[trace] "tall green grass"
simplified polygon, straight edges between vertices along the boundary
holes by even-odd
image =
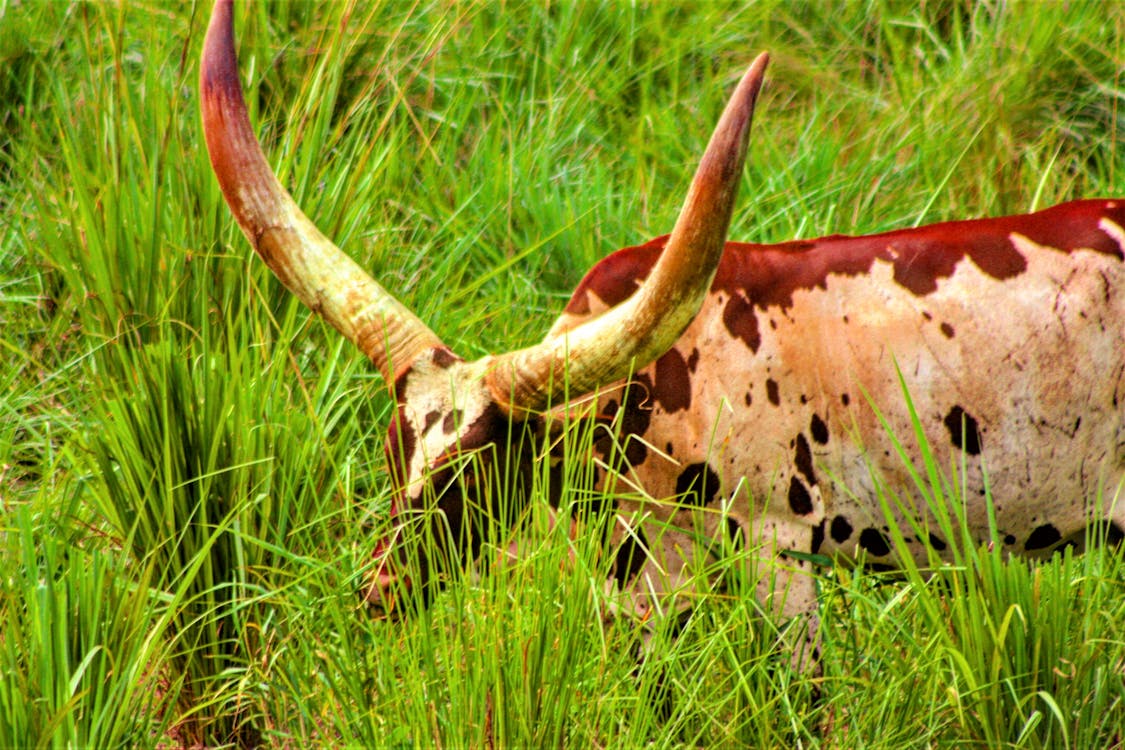
[[[910,568],[895,582],[873,573],[825,567],[820,584],[825,619],[824,678],[789,672],[779,623],[759,613],[737,551],[677,597],[696,605],[689,617],[658,620],[641,667],[637,625],[612,617],[600,583],[609,565],[600,534],[550,526],[534,501],[523,557],[475,576],[455,572],[429,609],[403,621],[373,620],[357,600],[374,537],[386,530],[387,485],[381,442],[390,407],[377,375],[275,283],[234,228],[209,169],[197,120],[196,62],[208,8],[147,3],[0,3],[0,604],[0,746],[324,745],[328,746],[1119,747],[1125,742],[1125,570],[1120,553],[1105,549],[1032,566],[962,543],[957,564],[930,576]],[[236,8],[236,32],[252,115],[277,172],[317,223],[467,358],[526,344],[541,336],[586,268],[612,250],[669,231],[691,171],[735,77],[761,48],[774,53],[732,237],[768,241],[1031,209],[1073,197],[1125,194],[1121,148],[1125,11],[1109,3],[921,4],[871,1],[846,5],[734,4],[254,3]],[[958,508],[956,468],[930,465],[918,488],[886,487],[885,503],[926,494],[936,507]],[[565,503],[594,503],[577,464],[563,473]],[[499,537],[485,547],[494,560],[506,543]]]

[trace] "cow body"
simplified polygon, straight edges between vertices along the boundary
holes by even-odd
[[[909,471],[926,476],[903,391],[904,382],[939,469],[964,468],[965,517],[973,537],[1021,555],[1042,556],[1064,543],[1082,541],[1091,522],[1105,522],[1108,536],[1119,539],[1125,529],[1125,500],[1113,502],[1125,476],[1125,201],[1091,200],[1062,205],[1029,215],[948,223],[864,237],[833,237],[774,245],[728,243],[710,293],[696,319],[667,354],[637,373],[628,391],[611,389],[601,397],[598,413],[616,418],[618,451],[626,458],[605,483],[623,495],[619,542],[639,536],[647,541],[648,560],[618,578],[648,592],[654,579],[670,577],[672,587],[699,544],[691,541],[699,528],[764,545],[766,557],[789,550],[894,564],[891,536],[874,482],[881,481],[916,510],[897,519],[915,560],[925,566],[932,551],[944,557],[949,545]],[[559,334],[614,305],[633,291],[661,250],[662,239],[613,254],[588,273],[551,333]],[[807,611],[815,604],[812,582],[794,578],[782,610]],[[887,426],[911,454],[909,463],[897,453]],[[997,525],[990,531],[985,474]],[[1102,489],[1102,507],[1091,506]]]
[[[561,417],[593,417],[603,493],[616,500],[617,582],[642,614],[714,554],[716,538],[750,546],[767,568],[757,572],[762,601],[785,614],[813,613],[816,592],[806,569],[813,552],[894,562],[880,487],[890,487],[904,502],[891,504],[912,556],[923,562],[951,545],[912,475],[924,472],[903,385],[941,470],[963,465],[964,517],[972,537],[1035,556],[1082,537],[1091,522],[1111,538],[1125,534],[1125,502],[1117,502],[1125,470],[1125,200],[1079,201],[1028,215],[941,224],[865,237],[836,237],[766,246],[725,242],[746,154],[751,118],[769,58],[761,54],[739,81],[705,151],[670,237],[621,251],[594,266],[542,344],[466,362],[315,227],[274,175],[251,127],[237,72],[230,0],[216,0],[200,67],[201,112],[212,165],[229,206],[254,249],[288,288],[359,347],[381,373],[397,405],[386,441],[396,530],[377,544],[369,599],[375,607],[393,608],[396,592],[427,578],[429,560],[406,560],[414,578],[400,572],[408,521],[420,519],[462,552],[476,553],[481,525],[500,517],[510,489],[517,500],[539,450],[525,436],[551,436]],[[891,434],[908,446],[900,457]]]

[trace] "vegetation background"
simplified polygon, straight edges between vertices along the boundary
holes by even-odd
[[[928,579],[915,569],[896,579],[826,566],[821,583],[826,622],[823,679],[790,673],[775,646],[777,629],[739,589],[739,560],[715,564],[729,585],[700,601],[688,621],[658,628],[651,658],[638,669],[634,625],[604,621],[599,542],[544,532],[521,562],[482,577],[458,577],[428,611],[400,623],[372,620],[356,597],[388,500],[381,442],[389,407],[380,381],[335,334],[288,297],[237,233],[208,167],[197,114],[197,58],[209,8],[204,3],[0,1],[0,747],[334,746],[403,747],[1122,747],[1125,739],[1125,565],[1112,548],[1032,566],[963,543],[957,563]],[[253,118],[278,173],[317,223],[466,357],[534,342],[587,268],[610,251],[666,232],[731,83],[761,48],[774,54],[732,237],[760,241],[875,231],[939,220],[1025,211],[1073,198],[1125,194],[1125,7],[1119,2],[580,3],[418,2],[263,2],[236,6],[236,32]],[[919,492],[956,513],[955,467],[932,467]]]

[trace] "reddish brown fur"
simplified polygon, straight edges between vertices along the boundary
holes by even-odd
[[[1068,252],[1082,247],[1122,258],[1121,247],[1097,225],[1102,216],[1125,227],[1125,200],[1107,211],[1105,198],[1064,203],[1035,213],[994,218],[945,222],[921,227],[864,236],[831,235],[817,239],[768,244],[728,242],[711,289],[730,295],[723,317],[727,328],[756,352],[758,341],[756,318],[744,315],[754,308],[790,307],[794,290],[824,288],[829,275],[853,276],[868,273],[876,259],[894,264],[894,280],[919,297],[935,291],[940,280],[949,277],[966,256],[991,278],[1006,279],[1021,274],[1027,263],[1008,238],[1015,232],[1039,244]],[[582,316],[589,312],[589,291],[609,306],[618,304],[632,294],[657,260],[667,239],[666,235],[639,246],[621,249],[596,264],[580,282],[564,312]]]

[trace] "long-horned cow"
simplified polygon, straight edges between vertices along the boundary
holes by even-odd
[[[520,429],[542,434],[554,420],[584,413],[604,427],[598,481],[604,490],[620,487],[617,580],[643,612],[651,592],[668,591],[690,570],[700,537],[727,535],[762,547],[762,560],[785,560],[758,587],[763,600],[783,592],[782,612],[815,614],[815,586],[805,570],[812,552],[893,564],[896,556],[875,481],[910,495],[919,456],[903,462],[891,435],[911,436],[913,419],[903,388],[939,466],[963,465],[968,498],[962,519],[972,536],[1021,555],[1041,556],[1083,538],[1092,524],[1112,540],[1125,534],[1125,353],[1125,199],[1082,200],[1024,215],[950,222],[862,237],[835,236],[770,245],[725,242],[753,111],[768,60],[762,54],[741,79],[710,141],[671,235],[609,255],[590,270],[542,344],[467,363],[314,227],[273,175],[250,126],[237,73],[229,0],[217,0],[202,55],[201,113],[212,164],[230,208],[254,248],[284,284],[362,350],[381,373],[398,407],[386,443],[398,519],[413,509],[439,509],[455,538],[465,537],[494,500],[461,458],[505,463],[501,470],[518,476],[533,458],[504,449]],[[950,544],[928,508],[907,512],[892,506],[911,554],[923,563]],[[382,541],[369,599],[388,608],[396,578],[393,543]]]

